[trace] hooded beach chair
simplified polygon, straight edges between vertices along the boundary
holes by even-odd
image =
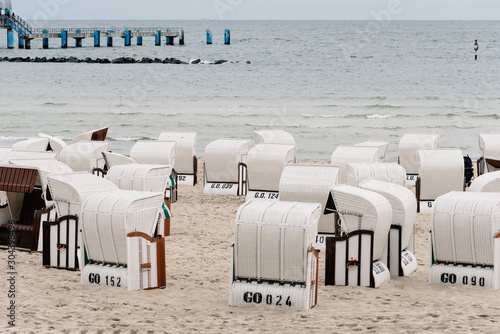
[[[255,130],[254,133],[255,143],[256,145],[261,144],[273,144],[290,145],[294,146],[296,145],[294,137],[289,133],[283,130]]]
[[[496,192],[500,193],[500,171],[492,172],[484,174],[474,179],[469,188],[469,192]]]
[[[340,217],[341,223],[341,228],[335,237],[326,237],[325,285],[333,285],[379,287],[385,281],[390,280],[390,272],[384,260],[387,259],[387,247],[388,237],[392,221],[392,208],[390,202],[383,196],[375,192],[346,185],[340,185],[331,187],[331,194],[336,210]]]
[[[111,286],[131,290],[162,288],[166,287],[165,244],[165,237],[153,238],[158,219],[159,209],[163,202],[163,194],[159,192],[150,192],[118,190],[110,192],[95,194],[89,197],[82,206],[81,217],[81,223],[87,261],[81,273],[81,282],[85,285]]]
[[[327,235],[335,233],[338,219],[338,215],[334,212],[333,202],[329,202],[330,192],[332,186],[337,184],[339,171],[338,167],[330,166],[308,165],[290,165],[285,167],[280,180],[279,191],[281,201],[312,203],[319,203],[321,206],[321,212],[318,224],[318,235],[315,241],[314,248],[324,251],[325,234]]]
[[[52,151],[49,145],[49,138],[43,138],[39,137],[41,138],[32,138],[18,142],[12,145],[12,149],[15,151],[40,152]]]
[[[279,194],[279,186],[282,173],[287,164],[295,163],[295,146],[290,145],[272,144],[258,144],[249,151],[247,160],[248,174],[248,187],[247,200],[252,199],[271,199],[278,200]]]
[[[416,184],[417,212],[429,214],[432,212],[432,206],[435,199],[440,196],[452,191],[465,191],[464,162],[461,149],[438,149],[436,150],[418,150],[418,172],[419,176]]]
[[[16,151],[11,148],[0,148],[0,164],[5,165],[9,164],[10,160],[23,159],[33,159],[37,160],[44,159],[57,159],[57,155],[53,152],[42,152],[20,151]]]
[[[406,178],[406,172],[403,167],[395,163],[350,163],[346,165],[347,184],[356,187],[361,183],[369,179],[374,179],[405,186]]]
[[[121,154],[109,152],[102,152],[103,157],[105,162],[105,165],[107,170],[115,166],[127,164],[136,164],[135,160],[127,156]]]
[[[418,150],[433,150],[439,148],[439,135],[427,134],[406,134],[400,139],[399,146],[399,164],[406,170],[407,176],[407,186],[415,186],[418,175]]]
[[[337,147],[332,154],[331,161],[331,165],[340,167],[339,184],[345,184],[347,181],[347,172],[346,168],[348,163],[375,163],[379,162],[379,157],[380,155],[378,147],[352,146],[343,145]]]
[[[178,184],[183,184],[193,186],[197,185],[197,177],[198,161],[196,155],[197,133],[188,133],[162,132],[157,140],[162,141],[176,141],[176,163],[175,167],[177,174],[177,178]]]
[[[251,147],[251,141],[242,139],[219,139],[208,144],[205,149],[204,154],[204,194],[217,195],[226,195],[245,196],[247,193],[247,159],[248,153]]]
[[[107,136],[108,128],[109,127],[105,127],[98,129],[83,133],[83,134],[78,135],[73,138],[71,144],[74,144],[79,142],[98,141],[105,141]]]
[[[47,179],[51,198],[54,200],[57,212],[58,219],[52,221],[44,222],[43,229],[44,246],[43,255],[43,265],[47,267],[55,267],[61,269],[78,270],[83,268],[84,260],[83,249],[81,239],[81,225],[80,221],[82,205],[91,195],[119,190],[113,182],[91,174],[87,172],[72,173],[55,175],[49,175]]]
[[[54,152],[59,156],[59,155],[63,148],[65,148],[67,145],[64,141],[56,137],[51,136],[43,133],[40,133],[37,135],[41,138],[48,138],[49,142],[49,146],[50,150]]]
[[[391,205],[392,209],[392,221],[387,244],[387,258],[382,260],[388,267],[392,276],[408,276],[416,270],[418,266],[415,255],[414,238],[414,227],[416,218],[417,204],[414,193],[404,186],[372,179],[360,183],[359,187],[363,189],[375,192],[385,197]]]
[[[500,170],[500,134],[482,134],[478,135],[479,145],[481,152],[481,157],[478,161],[478,176],[486,173]]]
[[[94,169],[104,169],[104,160],[101,152],[108,152],[110,147],[110,142],[92,141],[83,141],[81,142],[73,143],[62,149],[59,155],[59,160],[71,167],[73,171],[78,172],[83,172],[81,171],[92,173]]]
[[[176,159],[176,141],[138,141],[132,146],[130,154],[130,158],[134,160],[137,164],[152,164],[167,165],[171,166],[175,169]]]
[[[379,161],[377,162],[383,162],[385,158],[388,148],[390,143],[386,141],[381,141],[369,140],[371,141],[367,141],[356,144],[354,146],[376,147],[379,149]]]
[[[432,216],[431,245],[431,265],[429,273],[429,282],[435,284],[467,285],[478,287],[485,287],[500,289],[500,193],[482,193],[470,192],[451,192],[436,199]]]
[[[234,306],[259,305],[276,306],[288,309],[309,309],[315,306],[317,302],[318,274],[318,253],[312,246],[316,238],[318,220],[321,213],[321,206],[316,203],[302,203],[261,200],[249,200],[240,207],[236,215],[235,230],[235,240],[233,248],[229,305]]]

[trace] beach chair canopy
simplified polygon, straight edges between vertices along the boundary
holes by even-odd
[[[31,139],[24,140],[16,143],[12,145],[12,149],[15,151],[20,151],[39,152],[43,152],[50,151],[49,146],[49,139],[47,138],[29,138]]]
[[[104,127],[102,128],[83,133],[74,137],[71,143],[73,144],[75,143],[89,141],[105,141],[106,137],[107,137],[108,127]]]
[[[448,263],[459,263],[482,266],[494,264],[494,238],[500,231],[500,194],[494,193],[462,192],[451,192],[436,199],[432,216],[432,231],[433,255],[436,260]]]
[[[19,220],[23,213],[22,210],[25,196],[23,195],[33,193],[37,182],[40,183],[39,175],[37,169],[28,167],[20,167],[8,165],[0,165],[0,191],[4,192],[9,205],[8,207],[10,214],[10,219]],[[30,213],[32,216],[34,211],[43,207],[43,202],[40,197],[36,203],[32,203],[37,207],[33,207]],[[2,224],[8,222],[0,222]]]
[[[318,203],[302,203],[275,201],[250,200],[239,208],[236,216],[235,231],[235,276],[239,279],[255,279],[288,282],[306,282],[308,253],[317,234],[317,225],[321,209]]]
[[[184,133],[166,132],[162,132],[157,140],[162,141],[176,141],[175,168],[177,173],[184,174],[193,174],[195,170],[194,169],[194,163],[193,159],[196,155],[197,133]]]
[[[59,155],[63,148],[65,148],[67,145],[64,141],[60,139],[43,133],[39,133],[38,136],[41,138],[48,138],[49,142],[49,146],[51,150]]]
[[[51,196],[55,203],[57,211],[59,216],[72,215],[80,215],[81,206],[86,199],[94,194],[115,191],[119,189],[114,183],[110,181],[86,172],[80,172],[76,173],[63,174],[55,175],[57,174],[47,175],[48,183]]]
[[[335,205],[340,217],[343,231],[348,235],[352,232],[360,230],[364,230],[373,231],[373,249],[374,261],[380,259],[382,255],[387,242],[389,232],[392,221],[392,208],[390,202],[384,197],[378,193],[371,191],[346,185],[338,185],[331,188],[331,192]]]
[[[103,168],[104,164],[102,153],[103,152],[109,151],[110,143],[106,142],[79,142],[74,144],[69,145],[62,150],[59,155],[59,160],[72,168],[76,172],[85,171],[91,173],[94,168]]]
[[[469,192],[496,192],[500,193],[500,171],[496,171],[498,172],[493,172],[484,174],[474,179],[469,188]]]
[[[57,155],[53,152],[41,152],[19,151],[15,151],[10,148],[2,148],[0,151],[0,164],[4,165],[8,165],[10,160],[25,159],[37,159],[35,160],[44,159],[50,159],[52,160],[57,158]]]
[[[398,164],[394,163],[350,163],[346,165],[347,184],[353,186],[357,187],[360,183],[369,179],[374,179],[397,184],[403,186],[405,185],[406,177],[406,172],[404,168]]]
[[[372,141],[367,141],[356,144],[354,145],[357,146],[376,147],[379,149],[379,162],[383,162],[385,158],[388,148],[390,143],[386,141],[380,141],[370,140]]]
[[[405,168],[407,174],[418,174],[418,150],[431,150],[439,148],[439,135],[425,134],[405,134],[401,139],[399,145],[399,164]]]
[[[169,165],[175,168],[176,156],[176,141],[138,141],[132,146],[130,154],[130,158],[139,164],[150,164]]]
[[[420,177],[421,188],[420,195],[421,200],[434,200],[438,197],[452,191],[464,191],[464,164],[462,151],[458,149],[440,149],[436,150],[418,150],[418,173]]]
[[[392,225],[401,226],[401,248],[402,250],[406,249],[409,245],[413,231],[417,212],[417,204],[416,199],[412,191],[401,185],[372,179],[362,182],[359,186],[363,189],[375,192],[385,197],[391,205],[392,209]]]
[[[295,162],[295,146],[290,145],[270,144],[260,144],[255,146],[249,151],[247,160],[248,172],[248,180],[249,190],[268,191],[278,191],[281,175],[286,165]]]
[[[121,154],[109,152],[102,152],[103,157],[106,165],[109,168],[107,169],[111,168],[115,166],[127,164],[136,164],[135,160],[131,158]]]
[[[346,165],[349,163],[377,163],[379,160],[379,150],[377,147],[355,146],[350,146],[342,145],[335,149],[332,155],[331,161],[331,165],[340,167],[339,182],[340,184],[344,184],[347,182]]]
[[[291,145],[295,146],[296,145],[294,137],[289,133],[283,130],[257,130],[254,132],[255,142],[256,145],[261,144],[272,144]]]
[[[482,134],[478,135],[479,145],[481,152],[486,164],[487,168],[486,172],[491,172],[500,169],[500,134]]]
[[[127,254],[127,234],[134,232],[141,232],[152,238],[157,223],[159,210],[163,202],[163,193],[155,192],[146,192],[118,190],[109,192],[95,194],[89,197],[83,204],[81,218],[85,248],[88,258],[92,261],[124,265],[128,263],[131,256],[140,256],[140,254]]]
[[[285,167],[280,180],[279,191],[281,201],[312,203],[319,203],[321,206],[321,214],[318,223],[318,228],[319,232],[334,230],[335,219],[334,215],[333,208],[327,207],[331,187],[337,183],[339,171],[338,167],[331,166],[305,165],[290,165]]]
[[[107,173],[106,178],[118,186],[119,189],[124,190],[130,190],[156,192],[164,193],[167,187],[170,183],[170,176],[172,173],[172,167],[170,166],[139,164],[129,164],[127,165],[118,165],[111,168]]]
[[[205,173],[207,181],[212,183],[219,182],[238,183],[239,163],[246,163],[248,154],[251,147],[251,140],[235,139],[219,139],[208,144],[205,149],[204,153]]]

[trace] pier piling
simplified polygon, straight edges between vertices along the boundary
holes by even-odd
[[[161,30],[159,30],[156,32],[155,39],[155,45],[157,46],[161,46]]]
[[[141,36],[137,36],[137,44],[138,46],[142,46],[143,44],[143,37]]]
[[[24,49],[25,47],[25,36],[22,32],[21,34],[18,34],[18,45],[19,49]]]
[[[84,38],[74,37],[75,41],[75,46],[78,47],[82,47],[82,39]],[[82,33],[81,29],[77,29],[76,32],[77,34],[81,34]]]
[[[11,29],[7,29],[7,45],[8,49],[13,49],[14,47],[14,31]]]
[[[68,46],[68,31],[66,30],[62,30],[61,33],[61,48],[67,48]]]
[[[49,39],[47,38],[43,38],[43,49],[48,49],[49,47]],[[48,30],[46,29],[44,29],[43,32],[43,34],[48,34]]]
[[[125,30],[124,36],[125,40],[125,46],[131,46],[131,30]]]
[[[184,45],[184,31],[182,28],[179,33],[179,45]]]
[[[100,32],[99,30],[95,30],[94,33],[94,47],[100,47]]]
[[[211,45],[212,43],[212,31],[209,29],[206,30],[206,35],[207,45]]]
[[[113,37],[108,35],[107,40],[107,47],[113,47]],[[108,29],[108,33],[110,33],[113,31],[109,30]]]
[[[31,49],[31,39],[27,38],[25,38],[25,49]]]
[[[230,30],[226,29],[225,28],[224,39],[224,44],[226,45],[230,45]]]

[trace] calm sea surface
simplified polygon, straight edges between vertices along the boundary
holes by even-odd
[[[102,48],[94,48],[92,39],[85,40],[83,48],[76,49],[72,40],[69,49],[60,49],[60,39],[50,39],[51,49],[43,51],[40,40],[33,41],[31,50],[6,50],[6,32],[0,30],[0,57],[85,57],[114,59],[122,56],[160,58],[172,57],[187,61],[198,59],[209,61],[223,59],[234,62],[222,65],[199,64],[195,65],[135,64],[130,65],[27,63],[0,63],[0,147],[44,132],[68,140],[79,133],[106,125],[110,127],[108,135],[113,151],[128,154],[135,140],[156,139],[162,131],[189,131],[198,133],[198,155],[202,156],[206,144],[221,137],[252,138],[254,129],[281,128],[296,136],[299,160],[328,160],[337,145],[352,144],[371,139],[391,141],[387,160],[397,160],[397,144],[404,133],[440,133],[442,147],[458,147],[475,159],[479,154],[477,134],[500,131],[500,22],[476,21],[418,21],[396,21],[388,23],[361,21],[101,21],[52,21],[45,24],[49,27],[144,26],[169,26],[185,28],[186,45],[156,46],[152,37],[144,39],[144,46],[124,47],[122,38],[115,38],[113,48],[105,47],[106,40],[101,37]],[[231,30],[232,46],[223,46],[223,32],[226,27]],[[214,31],[214,45],[205,45],[205,31],[208,27]],[[479,61],[474,61],[474,39],[479,41]]]

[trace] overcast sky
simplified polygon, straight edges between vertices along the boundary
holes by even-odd
[[[390,19],[403,20],[496,20],[500,19],[500,0],[174,0],[138,0],[134,1],[120,0],[32,0],[28,1],[12,0],[13,10],[16,14],[26,19],[112,19],[191,20],[207,19],[222,20],[287,20],[362,20],[385,19],[390,15]]]

